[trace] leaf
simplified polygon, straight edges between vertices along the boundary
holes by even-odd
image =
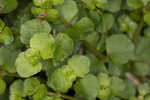
[[[108,13],[104,13],[103,17],[99,25],[98,24],[97,31],[103,33],[104,33],[111,29],[115,20],[112,14]]]
[[[23,81],[21,80],[17,80],[13,82],[10,87],[10,98],[9,96],[10,100],[22,100],[23,92]]]
[[[38,7],[44,8],[48,8],[52,5],[53,1],[51,0],[33,0],[33,4]]]
[[[134,35],[136,31],[138,26],[137,23],[132,20],[129,16],[125,15],[121,15],[120,17],[119,15],[118,22],[120,26],[121,31],[126,32],[128,33],[126,34],[128,34],[130,38],[132,38],[136,35]]]
[[[0,64],[1,68],[9,72],[10,73],[15,73],[16,72],[15,61],[17,57],[17,56],[20,52],[20,50],[16,50],[10,47],[10,45],[6,46],[0,47]]]
[[[145,95],[149,93],[150,89],[150,88],[148,83],[144,83],[144,84],[139,85],[138,90],[139,94],[144,96]]]
[[[101,8],[108,11],[109,11],[113,13],[115,13],[119,11],[120,11],[122,1],[120,0],[107,0],[107,3]],[[101,1],[102,0],[100,0],[100,1]]]
[[[141,0],[127,0],[127,5],[132,8],[135,9],[141,8],[143,5]]]
[[[149,48],[150,43],[150,39],[148,38],[145,37],[141,38],[141,39],[138,44],[136,50],[136,59],[138,60],[145,61],[149,61],[150,57],[150,46]]]
[[[129,99],[135,96],[136,94],[136,89],[133,83],[131,82],[133,81],[125,80],[125,90],[124,91],[120,93],[120,96],[124,99]]]
[[[41,65],[40,60],[39,52],[37,50],[33,49],[28,49],[28,50],[19,54],[16,60],[15,64],[17,72],[20,76],[25,78],[28,77],[29,77],[41,71],[42,67],[42,63]]]
[[[74,42],[73,41],[70,37],[63,33],[60,33],[56,36],[55,41],[56,48],[54,53],[53,62],[57,64],[64,61],[64,60],[70,56],[73,52],[74,46]]]
[[[32,78],[28,78],[24,81],[23,86],[24,87],[23,90],[23,95],[25,96],[29,96],[34,94],[37,90],[40,85],[40,82],[37,78],[31,77]]]
[[[149,11],[145,13],[144,16],[144,22],[149,25],[150,25],[150,18],[149,20],[150,16],[150,11]]]
[[[88,57],[79,55],[74,55],[73,57],[68,60],[68,66],[73,69],[71,70],[79,77],[84,77],[84,75],[85,75],[89,72],[90,66],[90,61]]]
[[[72,86],[73,82],[76,78],[76,75],[75,74],[70,67],[66,66],[64,66],[62,67],[57,69],[53,72],[51,76],[48,77],[48,81],[47,82],[48,86],[54,90],[54,91],[64,93],[68,92],[68,91]]]
[[[92,10],[96,8],[95,3],[97,2],[94,0],[82,0],[82,2],[84,2],[88,8]]]
[[[96,97],[98,93],[99,87],[97,79],[94,75],[90,74],[87,75],[81,79],[76,82],[74,86],[74,89],[77,94],[81,95],[85,98],[87,99],[85,100],[92,100],[96,99]]]
[[[102,100],[108,99],[111,95],[111,89],[109,88],[103,88],[105,89],[100,89],[98,93],[97,97]]]
[[[115,34],[117,35],[113,35],[108,38],[107,37],[106,44],[106,50],[108,55],[113,63],[118,64],[124,64],[126,63],[133,58],[134,54],[134,46],[132,42],[130,42],[132,41],[128,39],[125,35],[121,34]]]
[[[149,74],[149,66],[147,62],[135,62],[132,70],[133,70],[134,73],[139,76],[145,76]],[[141,66],[142,66],[142,67],[141,68]]]
[[[86,38],[88,34],[89,34],[94,31],[95,26],[94,25],[94,24],[91,19],[88,18],[88,17],[84,17],[82,18],[78,21],[77,22],[74,26],[73,28],[70,28],[66,30],[66,33],[72,38],[76,40],[82,40]]]
[[[108,3],[108,0],[95,0],[95,5],[100,8],[104,6]]]
[[[6,82],[2,79],[0,77],[0,95],[4,93],[6,89]]]
[[[53,0],[53,5],[55,5],[55,6],[63,4],[65,0]]]
[[[64,20],[66,20],[69,24],[77,14],[78,12],[78,8],[76,2],[73,0],[65,0],[63,4],[57,7],[57,8],[59,11],[60,12],[60,16],[64,18]]]
[[[29,42],[32,36],[37,33],[42,32],[49,33],[51,31],[51,27],[47,21],[36,19],[31,19],[33,20],[29,20],[25,22],[25,23],[21,25],[20,36],[21,42],[27,45],[29,45]]]
[[[17,0],[0,0],[0,14],[3,14],[8,13],[16,9],[18,5],[18,4]]]
[[[1,18],[0,19],[0,34],[2,32],[5,26],[5,24]]]
[[[115,76],[111,78],[111,88],[110,86],[112,93],[112,95],[117,96],[120,92],[124,91],[125,87],[125,85],[124,80],[120,79],[122,78],[116,77]]]
[[[97,77],[100,88],[108,88],[111,84],[111,77],[110,77],[105,73],[99,73]]]
[[[35,94],[33,96],[33,100],[43,100],[44,98],[47,94],[47,89],[45,85],[44,84],[40,84],[42,85],[39,85],[37,90]]]
[[[44,59],[54,58],[53,57],[53,56],[55,49],[55,41],[52,35],[48,33],[37,33],[34,35],[33,36],[30,41],[30,47],[35,49],[39,50],[40,56]]]
[[[90,60],[91,64],[90,69],[90,73],[94,74],[98,75],[97,74],[101,72],[106,73],[107,73],[107,69],[104,63],[101,61],[96,57],[94,57],[96,56],[90,53],[88,53],[87,56]]]
[[[7,45],[13,42],[14,38],[12,32],[9,27],[5,26],[7,27],[4,27],[0,34],[0,43],[3,43]]]

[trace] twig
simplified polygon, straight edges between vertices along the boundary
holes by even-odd
[[[90,51],[95,54],[96,57],[101,60],[105,62],[109,62],[108,61],[107,57],[103,55],[100,53],[99,52],[96,48],[95,48],[88,42],[84,40],[82,40],[83,45]]]
[[[139,24],[137,31],[135,35],[134,43],[136,44],[136,42],[140,39],[140,35],[143,27],[144,25],[144,16],[142,16],[142,17]]]
[[[53,32],[53,36],[56,37],[56,29],[53,29],[52,32]]]
[[[150,8],[150,3],[148,3],[147,6],[144,7],[143,10],[141,19],[136,33],[135,36],[134,41],[135,45],[136,43],[140,38],[140,35],[144,25],[144,15]]]
[[[103,18],[103,14],[100,8],[96,8],[97,11],[102,18]]]
[[[48,92],[48,94],[46,95],[50,96],[54,96],[62,98],[69,100],[81,100],[81,99],[70,96],[66,95],[59,94],[61,93]]]
[[[93,47],[90,43],[85,40],[82,40],[83,45],[90,51],[94,54],[95,54],[96,57],[101,60],[105,62],[109,61],[108,60],[105,56],[100,53],[99,52],[96,48]],[[68,23],[68,22],[61,18],[60,17],[61,22],[68,28],[72,27],[72,25]]]
[[[73,26],[64,19],[60,17],[59,16],[60,21],[68,28],[72,27]]]
[[[19,77],[20,77],[18,74],[14,73],[9,73],[5,71],[0,70],[0,77],[8,76]]]
[[[127,72],[125,75],[125,76],[128,80],[132,81],[132,82],[137,88],[140,84],[140,82],[137,77],[132,74],[133,73]]]

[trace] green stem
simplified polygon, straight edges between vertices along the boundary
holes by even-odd
[[[139,41],[142,29],[144,25],[144,16],[143,14],[139,24],[137,31],[135,35],[134,43],[135,43],[136,45],[137,41]]]
[[[18,74],[14,73],[9,73],[0,69],[0,77],[9,76],[16,77],[20,77]]]
[[[96,56],[96,57],[104,62],[108,62],[108,61],[107,57],[103,55],[100,53],[99,52],[96,48],[95,48],[88,42],[84,40],[82,40],[83,45]]]
[[[61,93],[48,92],[48,94],[46,95],[50,96],[54,96],[62,98],[69,100],[81,100],[81,99],[70,96],[66,95],[59,94]]]
[[[85,47],[94,54],[95,54],[96,57],[101,60],[105,62],[109,61],[108,60],[105,56],[100,53],[99,52],[96,48],[93,47],[90,43],[85,40],[82,41],[82,42]],[[61,18],[60,17],[60,21],[68,28],[72,27],[72,25],[68,23],[68,22]]]

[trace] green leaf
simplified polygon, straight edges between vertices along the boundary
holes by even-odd
[[[104,6],[108,3],[108,0],[95,0],[95,5],[100,8]]]
[[[113,63],[114,62],[116,64],[124,64],[126,63],[133,58],[134,54],[134,46],[132,42],[130,42],[132,41],[128,39],[125,35],[121,34],[115,34],[117,35],[113,35],[108,38],[107,37],[106,45],[106,49],[107,53]]]
[[[140,85],[139,84],[138,90],[139,94],[143,96],[147,94],[150,93],[149,90],[150,92],[150,89],[149,84],[145,83]]]
[[[32,78],[34,77],[30,78],[29,78],[24,81],[23,86],[24,87],[23,90],[23,95],[25,96],[29,96],[34,94],[37,90],[40,84],[40,81],[36,78]]]
[[[141,0],[145,6],[150,2],[150,0]]]
[[[9,27],[5,26],[7,27],[2,28],[4,29],[0,32],[0,43],[3,43],[7,45],[8,44],[12,43],[14,39],[13,34]]]
[[[0,78],[0,95],[4,93],[6,89],[6,84],[4,80]]]
[[[52,35],[48,33],[37,33],[34,35],[33,36],[30,41],[30,47],[35,49],[39,50],[40,56],[44,59],[54,58],[53,57],[53,56],[55,49],[55,41]]]
[[[33,0],[33,4],[36,6],[43,8],[48,8],[52,5],[53,1],[51,0]]]
[[[58,11],[59,9],[60,15],[61,17],[65,19],[69,24],[77,14],[78,12],[78,8],[76,2],[73,0],[65,0],[63,4],[57,7]]]
[[[149,71],[150,73],[149,68],[149,64],[146,62],[135,62],[132,70],[133,70],[134,73],[139,76],[144,76],[149,75]],[[142,66],[142,67],[141,68],[141,66]]]
[[[40,85],[36,88],[38,88],[36,92],[33,96],[33,100],[43,100],[44,98],[47,94],[47,89],[45,85],[43,84]]]
[[[17,57],[17,56],[20,52],[20,50],[16,50],[10,47],[10,45],[6,46],[0,47],[0,68],[4,69],[5,70],[10,73],[15,73],[16,72],[15,61]]]
[[[150,95],[146,95],[144,98],[144,100],[150,100]]]
[[[97,77],[100,88],[108,88],[111,84],[111,77],[110,77],[105,73],[100,73],[100,75],[99,73]]]
[[[53,0],[53,5],[55,6],[63,4],[65,0]]]
[[[136,35],[133,34],[135,33],[138,26],[137,23],[132,20],[129,16],[125,15],[121,15],[120,17],[119,15],[118,22],[120,26],[121,31],[126,32],[128,33],[126,34],[130,35],[128,36],[132,38]]]
[[[57,69],[53,72],[51,76],[48,77],[48,83],[47,81],[48,86],[54,90],[54,91],[59,92],[65,93],[69,91],[68,90],[72,87],[73,82],[76,78],[76,75],[75,74],[69,66],[64,66],[62,67]]]
[[[102,100],[108,99],[111,95],[111,89],[109,88],[103,88],[105,89],[100,89],[98,93],[97,97]]]
[[[120,0],[108,0],[106,4],[102,7],[103,9],[111,12],[114,13],[118,12],[120,10],[122,1]],[[101,1],[103,0],[99,0]]]
[[[85,75],[89,72],[90,68],[90,61],[88,57],[79,55],[74,55],[73,57],[68,60],[68,67],[70,67],[75,74],[79,77],[84,77],[84,75]]]
[[[82,0],[82,2],[84,2],[89,9],[94,10],[96,8],[95,3],[96,5],[96,1],[94,0]]]
[[[122,99],[127,99],[127,100],[135,96],[136,94],[136,89],[133,83],[131,82],[133,81],[125,80],[125,87],[124,92],[123,90],[120,94],[119,92],[120,97],[124,98]]]
[[[38,17],[43,14],[46,14],[46,16],[44,17],[47,21],[52,22],[57,22],[58,21],[59,13],[57,9],[49,8],[48,9],[40,8],[33,6],[31,9],[31,11],[34,16]]]
[[[86,41],[90,43],[91,45],[96,46],[99,39],[99,34],[96,32],[94,32],[90,34],[86,37]]]
[[[0,34],[2,32],[5,26],[5,24],[1,18],[0,19]]]
[[[81,79],[76,82],[74,86],[74,89],[76,93],[84,97],[85,98],[87,99],[85,100],[92,100],[96,99],[96,97],[98,93],[99,87],[97,79],[94,75],[90,74],[87,75]]]
[[[40,60],[39,52],[37,50],[33,49],[28,49],[28,50],[19,54],[16,60],[16,64],[15,62],[17,73],[22,77],[29,77],[41,71],[42,67],[42,63],[41,65]]]
[[[115,20],[113,15],[109,13],[105,13],[104,12],[103,17],[100,23],[97,28],[97,31],[102,33],[106,32],[111,29]]]
[[[23,92],[23,81],[21,80],[17,80],[13,82],[10,87],[10,95],[9,100],[22,100]]]
[[[94,24],[92,21],[92,20],[87,17],[82,17],[74,26],[73,28],[70,28],[66,30],[66,32],[71,38],[79,40],[82,40],[86,38],[88,34],[89,34],[94,31],[94,27],[95,29]]]
[[[141,38],[141,39],[137,45],[136,52],[136,58],[134,59],[145,61],[149,61],[150,57],[150,46],[149,48],[150,43],[150,39],[145,37]]]
[[[74,46],[74,42],[73,41],[70,37],[63,33],[60,33],[56,36],[55,41],[56,48],[54,53],[53,62],[57,64],[64,61],[64,60],[70,56],[73,52]]]
[[[149,11],[145,13],[144,16],[144,20],[146,24],[150,25],[150,11]]]
[[[140,0],[127,0],[127,5],[132,8],[135,9],[141,8],[143,5],[142,1]]]
[[[150,27],[148,27],[144,29],[144,36],[148,38],[150,38]]]
[[[41,100],[63,100],[63,99],[58,97],[52,96],[47,96],[43,99]]]
[[[122,100],[118,97],[113,96],[108,99],[109,100]]]
[[[34,34],[41,32],[49,33],[51,31],[51,27],[47,21],[37,19],[34,19],[27,21],[23,24],[21,25],[20,36],[21,42],[27,45],[28,45],[31,38]]]
[[[0,14],[3,14],[8,13],[16,9],[18,5],[18,4],[17,0],[0,0]]]
[[[90,60],[91,64],[90,69],[90,73],[95,74],[97,74],[101,72],[106,73],[107,73],[107,69],[104,63],[101,61],[96,57],[95,56],[94,54],[88,53],[87,56]]]
[[[119,94],[120,92],[124,91],[125,87],[125,85],[124,80],[123,80],[118,77],[114,77],[116,76],[112,77],[111,82],[111,87],[110,87],[113,95],[115,96]]]

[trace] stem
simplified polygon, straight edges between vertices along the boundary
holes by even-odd
[[[139,24],[138,29],[135,35],[134,43],[136,44],[137,40],[138,42],[140,38],[140,34],[144,25],[144,17],[143,14]]]
[[[97,49],[93,47],[90,43],[84,40],[82,40],[83,45],[90,51],[94,54],[95,54],[96,57],[101,60],[105,62],[109,61],[108,60],[105,56],[99,53],[99,51],[97,51]],[[70,24],[62,18],[60,17],[59,17],[62,23],[68,28],[72,27],[72,25]]]
[[[20,77],[18,74],[14,73],[9,73],[5,71],[0,70],[0,77],[9,76],[16,77]]]
[[[60,17],[59,16],[60,21],[68,28],[72,27],[73,26],[64,19]]]
[[[81,99],[70,96],[66,95],[59,94],[61,93],[48,92],[48,94],[46,95],[50,96],[54,96],[62,98],[69,100],[81,100]]]
[[[105,62],[109,62],[108,61],[107,57],[103,55],[100,53],[99,52],[96,48],[95,48],[88,42],[84,40],[82,40],[83,45],[90,51],[95,54],[96,57],[101,60]]]
[[[97,11],[102,18],[103,18],[103,14],[100,8],[96,8]]]
[[[140,82],[136,76],[129,72],[128,71],[125,75],[125,76],[128,80],[132,81],[132,82],[137,88],[140,84]]]

